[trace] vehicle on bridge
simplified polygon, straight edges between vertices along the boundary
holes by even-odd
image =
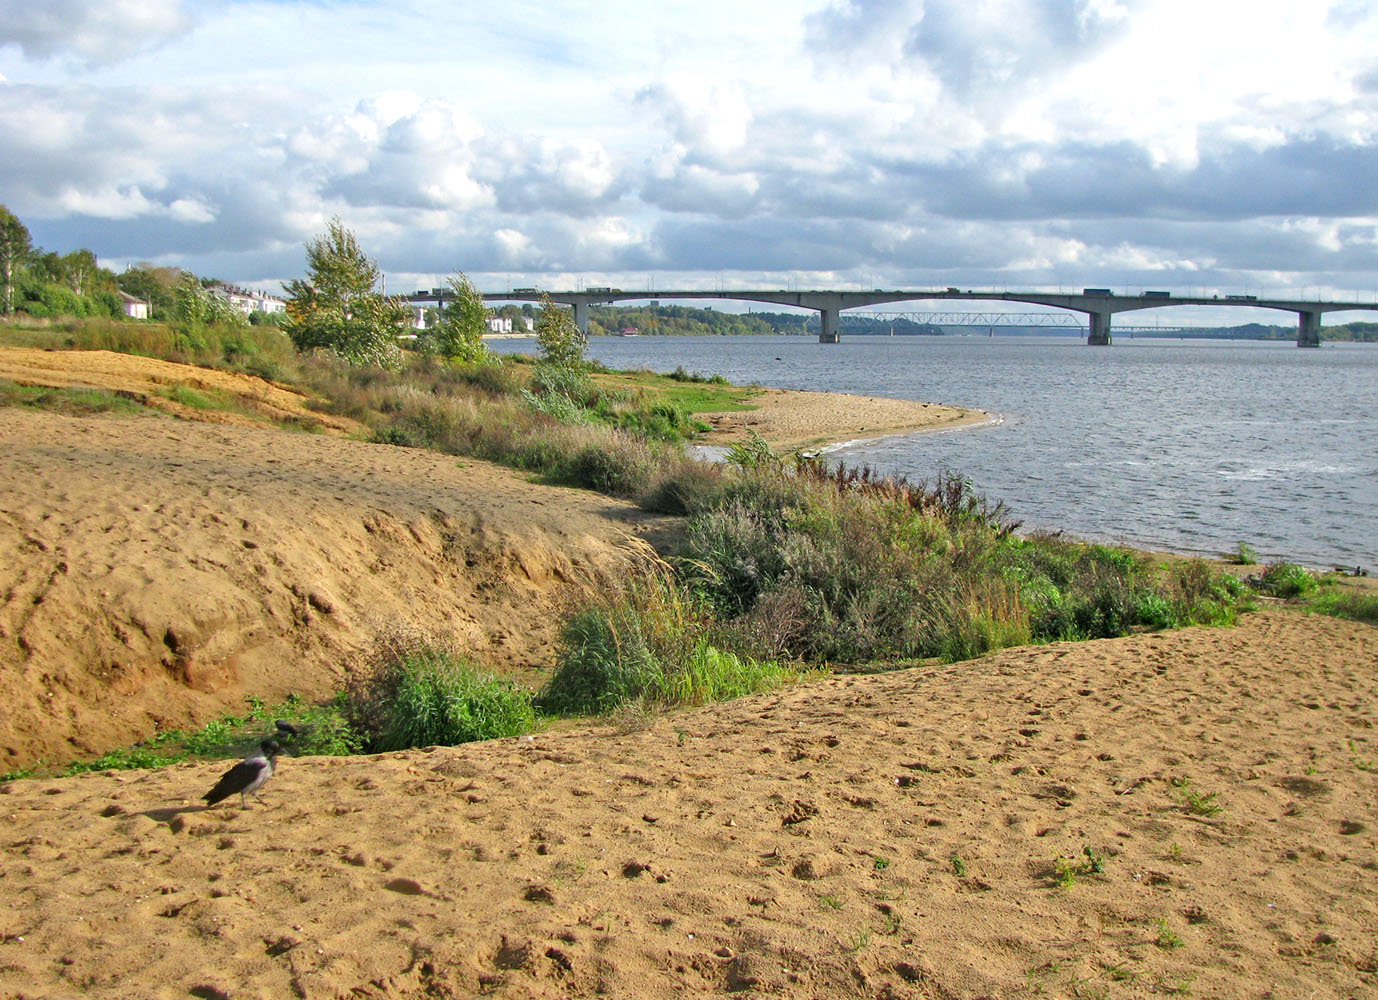
[[[1108,288],[1084,288],[1082,294],[1086,296],[1110,296],[1114,293]]]
[[[1141,297],[1148,298],[1171,298],[1171,291],[1154,291],[1144,290]]]
[[[540,290],[535,287],[522,287],[512,289],[513,294],[539,294]]]

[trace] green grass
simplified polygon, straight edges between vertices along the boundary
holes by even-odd
[[[557,714],[609,713],[624,703],[638,700],[662,708],[720,701],[767,689],[802,676],[799,667],[734,652],[716,645],[711,619],[668,578],[655,576],[631,581],[619,591],[607,595],[575,614],[565,626],[557,670],[537,700],[541,710]]]
[[[1378,626],[1378,593],[1361,592],[1329,586],[1323,586],[1320,590],[1305,597],[1299,605],[1306,610],[1335,617]]]
[[[345,713],[372,753],[427,746],[452,745],[518,735],[535,728],[537,720],[530,693],[511,682],[481,670],[469,660],[440,644],[413,637],[398,637],[382,642],[369,672],[352,684],[345,698]]]
[[[143,409],[137,400],[104,390],[76,387],[55,388],[51,387],[22,385],[11,381],[0,379],[0,406],[15,406],[46,410],[76,416],[98,413],[141,413]]]
[[[1224,807],[1218,801],[1218,792],[1202,793],[1192,787],[1188,778],[1173,778],[1171,784],[1177,791],[1178,795],[1187,811],[1194,815],[1209,817],[1223,812]]]
[[[1229,562],[1236,565],[1257,565],[1260,561],[1258,554],[1248,543],[1241,541],[1232,552],[1224,554],[1224,558]]]
[[[758,386],[733,386],[720,376],[685,375],[682,368],[667,376],[643,370],[595,373],[592,377],[599,385],[632,398],[643,395],[692,413],[736,412],[753,410],[758,407],[751,401],[765,391]]]
[[[1184,946],[1183,940],[1176,932],[1171,929],[1166,920],[1161,918],[1156,921],[1157,934],[1153,944],[1165,950],[1175,950]]]
[[[225,714],[195,730],[167,730],[152,738],[129,747],[113,750],[93,760],[73,762],[61,773],[70,775],[94,771],[160,767],[185,760],[241,757],[268,736],[278,739],[289,753],[296,755],[336,755],[358,752],[362,744],[346,724],[340,703],[312,704],[294,695],[271,707],[258,698],[247,698],[248,710],[244,715]],[[279,719],[287,720],[299,728],[301,735],[292,739],[275,734],[275,722]]]
[[[1319,582],[1316,575],[1296,564],[1281,562],[1272,564],[1266,567],[1257,584],[1258,589],[1271,596],[1285,599],[1303,596],[1317,589]]]
[[[212,390],[202,390],[183,385],[175,385],[163,389],[161,393],[165,398],[184,406],[199,410],[226,410],[235,408],[235,402],[219,392]]]
[[[288,337],[274,326],[222,326],[214,325],[180,328],[164,322],[145,322],[92,317],[49,321],[16,319],[0,328],[0,344],[47,349],[104,350],[238,371],[271,379],[290,379],[297,374],[297,355]]]

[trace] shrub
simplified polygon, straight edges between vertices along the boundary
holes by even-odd
[[[654,512],[676,515],[691,515],[709,508],[723,495],[724,485],[723,469],[719,464],[696,460],[686,455],[663,463],[638,502],[643,509]]]
[[[363,735],[370,751],[377,752],[435,745],[449,745],[519,735],[533,728],[536,721],[531,694],[512,682],[483,672],[453,650],[420,639],[392,637],[385,640],[368,673],[349,687],[345,707],[352,727]]]
[[[1291,563],[1281,562],[1268,565],[1259,579],[1259,589],[1272,596],[1282,598],[1298,597],[1309,593],[1317,588],[1318,582],[1314,575],[1300,566]]]
[[[530,383],[532,392],[538,397],[562,396],[578,406],[586,408],[594,406],[599,397],[599,390],[582,366],[560,365],[543,361],[535,364]]]
[[[649,448],[637,441],[623,438],[612,438],[606,441],[584,447],[575,455],[568,468],[568,478],[573,484],[612,496],[631,497],[645,490],[656,467],[655,455]]]
[[[775,661],[760,661],[722,648],[712,640],[710,619],[692,604],[671,580],[658,576],[631,581],[627,586],[577,613],[565,627],[557,670],[538,700],[543,710],[558,713],[607,713],[630,701],[663,707],[727,699],[769,688],[798,675],[794,670]]]

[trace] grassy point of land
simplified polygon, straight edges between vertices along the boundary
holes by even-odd
[[[701,376],[677,377],[677,374],[664,374],[641,370],[597,372],[593,375],[594,382],[611,390],[632,394],[652,394],[693,414],[752,411],[759,407],[751,401],[763,394],[764,390],[761,386],[737,386],[720,379],[716,380]]]

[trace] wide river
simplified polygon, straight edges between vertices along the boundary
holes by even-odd
[[[1291,342],[1132,339],[1121,335],[1110,348],[1091,348],[1073,337],[845,337],[839,345],[822,345],[806,337],[603,337],[591,339],[588,354],[610,367],[722,374],[733,382],[913,399],[987,410],[995,422],[981,427],[857,442],[832,453],[850,464],[869,463],[885,473],[924,479],[945,468],[968,476],[978,490],[1005,503],[1027,528],[1064,529],[1071,535],[1175,552],[1219,554],[1246,542],[1266,559],[1289,559],[1310,565],[1378,568],[1378,345],[1328,343],[1318,350],[1300,350]]]

